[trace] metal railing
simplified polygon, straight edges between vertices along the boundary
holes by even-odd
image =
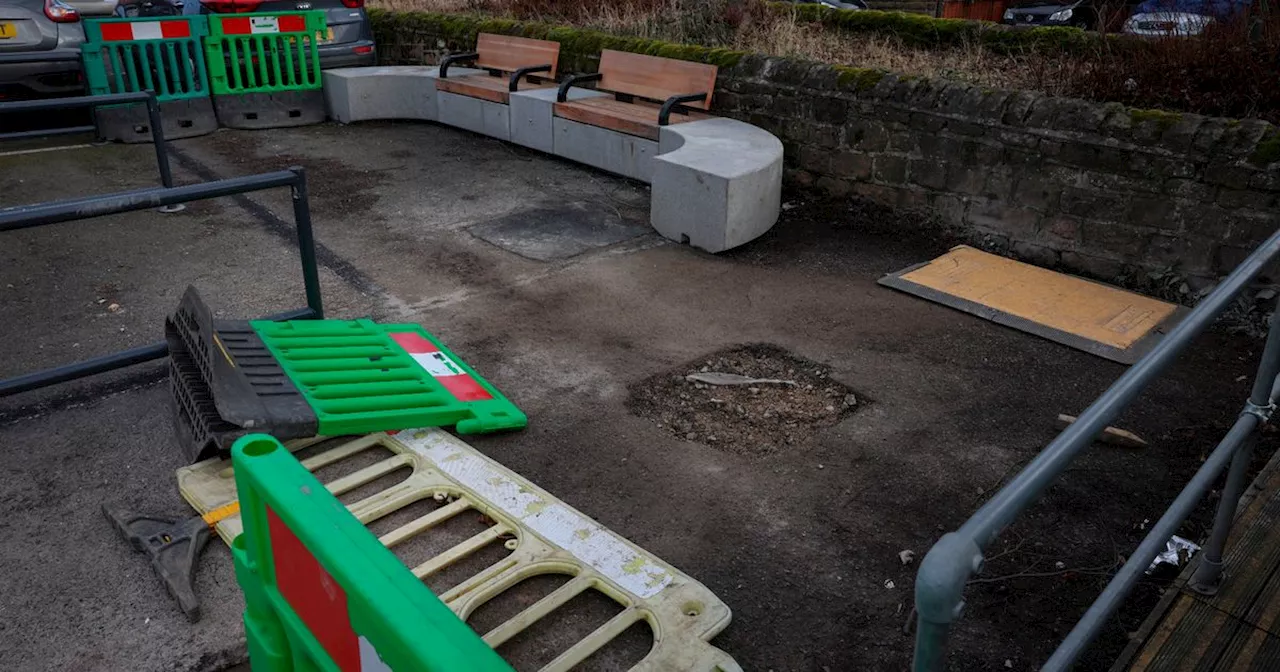
[[[942,670],[950,626],[961,617],[965,584],[983,569],[985,550],[1007,525],[1039,499],[1043,492],[1099,434],[1217,318],[1268,262],[1280,254],[1280,230],[1254,251],[1148,353],[1120,377],[1112,386],[957,530],[946,534],[930,549],[919,567],[915,589],[917,625],[913,666],[916,672]],[[1280,370],[1280,330],[1274,314],[1251,393],[1234,425],[1041,669],[1055,671],[1069,669],[1115,612],[1146,569],[1230,462],[1230,469],[1218,506],[1213,530],[1203,549],[1199,567],[1188,586],[1205,594],[1215,594],[1221,577],[1223,547],[1246,479],[1252,451],[1260,429],[1274,411]]]
[[[305,170],[299,166],[287,170],[176,187],[156,187],[49,203],[0,209],[0,232],[9,231],[120,213],[282,187],[291,188],[294,215],[307,307],[264,319],[324,318],[311,221]],[[36,372],[0,381],[0,398],[168,356],[167,344],[163,342],[138,347],[72,364]]]
[[[140,92],[46,99],[0,103],[0,114],[20,113],[81,108],[94,108],[102,106],[136,103],[146,103],[151,133],[162,186],[171,188],[173,184],[159,106],[155,94],[149,90]],[[93,125],[0,132],[0,141],[94,132],[97,128]]]

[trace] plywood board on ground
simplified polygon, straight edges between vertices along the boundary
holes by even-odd
[[[1104,284],[1034,266],[965,246],[958,246],[940,257],[882,278],[880,284],[903,291],[1024,331],[1122,363],[1132,363],[1152,348],[1158,340],[1186,311],[1180,306]]]

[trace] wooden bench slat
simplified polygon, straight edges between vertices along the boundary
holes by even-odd
[[[497,70],[510,73],[521,68],[548,64],[552,66],[551,72],[542,73],[549,78],[555,78],[560,45],[556,42],[511,36],[482,33],[478,36],[476,51],[479,55],[477,67]]]
[[[554,109],[555,116],[597,127],[605,128],[655,141],[659,139],[658,115],[660,106],[650,103],[625,103],[611,98],[601,97],[584,99],[555,104]],[[709,118],[708,115],[697,113],[684,114],[672,113],[670,120],[672,124]]]
[[[707,92],[706,100],[686,104],[705,110],[709,108],[717,74],[716,66],[705,64],[611,50],[603,50],[599,70],[602,76],[597,88],[605,90],[661,101],[675,95]]]
[[[481,99],[503,104],[509,104],[509,79],[505,77],[496,77],[484,74],[479,74],[441,79],[435,79],[437,90]],[[522,81],[519,86],[519,90],[526,90],[547,88],[555,85],[551,83],[534,84],[527,81]]]

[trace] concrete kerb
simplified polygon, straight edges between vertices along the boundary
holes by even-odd
[[[716,118],[662,127],[658,142],[553,116],[556,90],[549,88],[512,92],[510,106],[435,90],[438,68],[421,66],[379,66],[330,70],[323,73],[325,98],[330,118],[343,123],[380,119],[401,119],[435,121],[515,143],[652,184],[651,224],[662,236],[714,253],[737,247],[767,232],[781,212],[782,142],[764,130],[734,119]],[[606,95],[592,90],[575,88],[568,90],[570,100]],[[450,68],[460,76],[483,72],[475,69]]]

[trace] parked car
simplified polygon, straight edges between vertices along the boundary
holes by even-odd
[[[118,0],[0,0],[0,100],[81,94],[84,88],[80,46],[85,41],[81,18],[88,16],[109,16],[115,12]]]
[[[1182,37],[1199,35],[1215,21],[1226,21],[1248,12],[1250,3],[1231,0],[1147,0],[1139,5],[1124,27],[1124,32],[1135,35],[1150,37]]]
[[[376,51],[371,25],[364,8],[365,0],[209,0],[200,4],[200,13],[285,12],[303,10],[322,10],[326,13],[327,31],[321,38],[318,49],[320,64],[322,69],[376,65]]]
[[[1011,5],[1003,14],[1002,21],[1006,25],[1030,27],[1057,26],[1067,26],[1090,30],[1118,30],[1136,2],[1131,1],[1103,0],[1022,0]]]

